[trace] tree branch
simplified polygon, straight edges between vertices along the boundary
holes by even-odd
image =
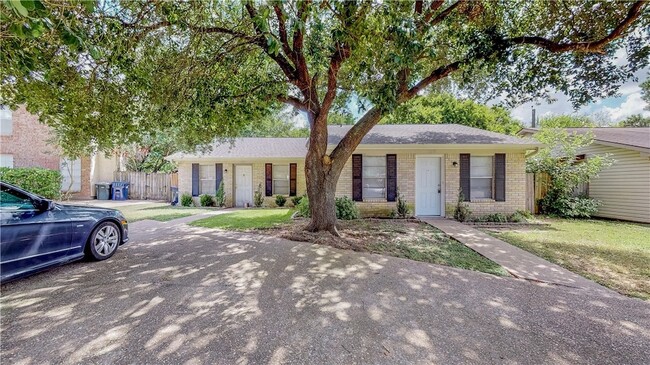
[[[543,37],[533,36],[524,36],[506,39],[507,42],[517,45],[526,44],[534,45],[554,53],[573,51],[601,53],[603,52],[602,48],[612,41],[622,36],[623,34],[630,26],[643,12],[643,8],[647,6],[648,2],[641,0],[634,3],[629,9],[626,17],[607,35],[599,40],[588,42],[558,43]]]
[[[299,99],[295,97],[289,96],[278,96],[277,99],[281,102],[290,105],[299,110],[306,112],[308,111],[308,107],[304,102]]]
[[[288,39],[286,27],[286,17],[282,8],[279,3],[275,3],[273,6],[278,22],[278,32],[282,47],[284,51],[294,64],[295,66],[295,60],[293,56],[293,52],[289,44]]]

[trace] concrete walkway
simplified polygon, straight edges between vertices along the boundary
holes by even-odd
[[[477,229],[450,219],[440,218],[421,218],[421,220],[440,230],[479,253],[502,266],[515,277],[541,282],[578,288],[612,293],[612,291],[596,283],[526,251],[491,236]]]

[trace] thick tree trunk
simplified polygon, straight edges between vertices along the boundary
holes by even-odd
[[[311,213],[311,221],[306,229],[313,232],[320,231],[328,231],[338,236],[338,232],[336,226],[337,221],[335,203],[336,186],[341,171],[335,172],[330,167],[323,164],[323,159],[309,152],[306,161],[306,181]]]
[[[314,232],[319,231],[328,231],[338,236],[335,200],[336,189],[339,178],[345,164],[362,139],[372,127],[378,123],[382,114],[379,109],[371,108],[357,123],[329,155],[327,155],[327,131],[326,116],[309,115],[312,128],[310,136],[310,142],[305,164],[305,169],[307,192],[309,199],[311,215],[311,221],[306,230]]]

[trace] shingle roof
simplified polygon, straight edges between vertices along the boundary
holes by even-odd
[[[233,140],[220,143],[215,142],[212,146],[212,148],[204,153],[199,152],[194,154],[176,153],[166,158],[171,160],[176,160],[185,158],[198,157],[245,158],[269,157],[282,158],[304,158],[307,152],[307,138],[237,138]]]
[[[499,144],[539,146],[539,143],[531,139],[512,136],[456,124],[420,124],[416,125],[376,125],[363,139],[361,144]],[[328,128],[329,134],[329,143],[334,144],[338,143],[352,126],[347,125],[341,126],[331,126]]]
[[[592,132],[595,141],[600,141],[635,147],[650,149],[650,127],[636,128],[598,127],[600,128],[567,128],[567,131],[581,133]]]
[[[607,143],[612,143],[623,147],[628,146],[633,148],[650,149],[650,127],[629,127],[625,128],[615,127],[596,127],[594,128],[589,127],[585,128],[565,128],[566,131],[572,133],[592,133],[594,140]],[[524,128],[520,133],[535,133],[540,130],[536,128]]]
[[[376,125],[364,138],[360,144],[454,144],[515,145],[523,147],[537,147],[542,145],[532,139],[516,137],[455,124],[441,124],[437,125]],[[174,160],[197,158],[257,158],[262,157],[285,158],[305,158],[307,151],[308,138],[237,138],[230,142],[214,143],[211,149],[205,152],[187,153],[176,153],[167,157],[167,159]],[[346,125],[344,126],[328,126],[329,144],[337,144],[352,126]]]

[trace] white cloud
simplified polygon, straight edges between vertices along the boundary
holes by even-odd
[[[622,85],[619,90],[620,98],[613,98],[603,99],[575,110],[573,106],[566,95],[559,93],[551,94],[556,101],[550,104],[545,102],[537,103],[527,103],[519,106],[511,110],[512,116],[521,121],[528,127],[531,123],[531,107],[535,107],[538,118],[540,119],[546,116],[566,114],[595,116],[593,115],[608,115],[612,123],[618,122],[634,114],[641,114],[645,116],[650,116],[650,111],[644,110],[644,108],[647,104],[641,99],[641,91],[639,84],[649,77],[646,69],[637,73],[638,81],[629,81]]]
[[[644,109],[646,103],[642,100],[640,91],[627,95],[627,98],[623,101],[619,107],[609,107],[603,106],[600,110],[609,114],[612,120],[612,121],[616,122],[624,119],[631,115],[637,114],[641,114],[646,116],[650,116],[650,112]]]

